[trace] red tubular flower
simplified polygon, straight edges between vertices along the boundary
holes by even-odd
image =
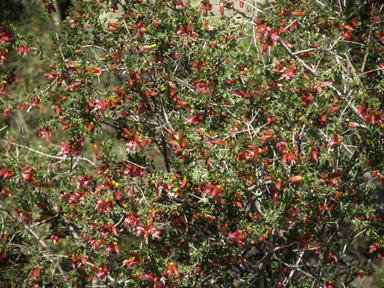
[[[172,261],[170,264],[170,265],[172,272],[177,276],[179,276],[179,273],[176,267]]]
[[[99,76],[103,73],[102,72],[99,68],[94,68],[90,67],[86,69],[90,71],[91,71],[93,75],[95,75]]]
[[[104,211],[104,212],[108,214],[109,213],[113,210],[114,206],[112,200],[113,199],[107,198],[105,199],[98,199],[96,202],[96,208],[98,211],[98,215],[100,215],[100,213]]]
[[[262,34],[266,29],[266,24],[264,24],[266,23],[262,24],[257,28],[255,32],[255,36],[257,36],[262,35]]]
[[[219,5],[220,7],[220,11],[222,18],[224,15],[224,3],[222,0]]]
[[[0,66],[3,65],[4,60],[8,60],[6,61],[10,60],[8,58],[8,53],[9,52],[5,51],[0,55]]]
[[[298,182],[302,180],[304,178],[302,177],[304,176],[299,175],[291,177],[288,181],[291,182]]]
[[[313,147],[312,150],[311,155],[312,153],[312,160],[315,161],[316,161],[318,156],[317,152],[317,148],[315,147]]]
[[[29,49],[28,45],[25,45],[23,49],[23,56],[28,56],[30,52],[30,47]]]
[[[304,16],[305,14],[305,12],[303,11],[299,11],[295,12],[291,12],[291,15],[296,16]]]
[[[188,9],[189,8],[187,4],[186,3],[182,1],[178,1],[177,4],[178,5],[182,5],[184,8]]]
[[[122,268],[125,265],[127,265],[127,268],[132,267],[130,266],[135,265],[140,266],[141,264],[139,255],[136,253],[129,253],[130,258],[125,259],[122,263],[123,263]]]
[[[266,142],[271,141],[275,139],[276,139],[276,135],[267,135],[259,137],[259,140],[262,142]]]
[[[222,140],[212,140],[211,143],[214,144],[215,144],[219,146],[225,146],[226,145],[226,141]]]
[[[236,231],[228,234],[227,239],[230,239],[231,238],[236,242],[241,245],[242,245],[246,244],[242,241],[240,240],[243,240],[243,236],[242,231],[238,230]]]
[[[111,23],[111,26],[107,28],[105,29],[109,31],[114,31],[119,29],[121,27],[120,24],[116,23]]]
[[[116,253],[119,254],[120,253],[120,249],[117,243],[118,242],[114,242],[113,244],[113,248]]]
[[[93,122],[92,122],[88,124],[87,129],[88,132],[91,132],[93,128],[94,124]]]
[[[95,100],[95,105],[96,103],[95,108],[96,110],[100,110],[103,114],[105,112],[108,107],[108,105],[107,101],[103,100]]]
[[[23,53],[24,47],[23,46],[19,46],[19,48],[17,50],[17,54],[21,55]]]
[[[149,50],[156,47],[156,44],[152,44],[154,45],[148,45],[142,46],[142,49],[145,50]]]
[[[108,270],[108,268],[103,265],[96,274],[97,277],[99,278],[103,278],[107,277],[110,273]]]
[[[337,133],[334,133],[334,136],[331,140],[327,146],[329,148],[333,146],[334,145],[338,144],[342,144],[343,142],[343,140],[339,137]]]
[[[268,50],[269,45],[267,44],[269,43],[264,43],[263,46],[263,50],[262,55],[266,55]]]
[[[370,245],[369,253],[372,253],[378,250],[379,248],[378,244],[372,244],[374,245]]]
[[[287,164],[288,156],[287,152],[286,154],[285,152],[282,157],[283,164]]]
[[[47,9],[47,10],[52,12],[57,13],[56,9],[54,5],[48,2],[45,2],[44,5]]]
[[[203,16],[206,16],[204,17],[208,16],[208,10],[209,12],[212,8],[212,4],[206,1],[205,0],[201,6],[200,4],[200,9],[204,10],[203,11]]]
[[[272,191],[271,200],[275,202],[279,202],[278,195],[278,193],[275,187],[276,186],[273,186],[274,190],[273,188]]]
[[[98,146],[95,142],[93,145],[93,150],[96,156],[97,154],[98,156]]]
[[[13,196],[11,195],[13,194],[9,193],[9,189],[7,188],[3,189],[0,193],[0,197],[1,199],[4,198],[10,198]]]

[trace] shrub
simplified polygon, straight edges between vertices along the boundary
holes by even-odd
[[[383,227],[379,207],[372,200],[383,177],[382,68],[383,39],[382,1],[276,1],[262,5],[250,1],[191,4],[183,1],[146,0],[74,1],[64,21],[56,23],[54,1],[44,2],[44,14],[49,40],[40,42],[18,33],[8,18],[0,26],[1,84],[1,107],[5,124],[1,128],[0,198],[2,243],[0,249],[1,284],[5,287],[95,287],[99,285],[109,287],[345,287],[358,277],[369,273],[373,256],[384,255]],[[27,56],[41,65],[38,69],[14,71],[11,64],[22,61],[17,54]],[[349,248],[357,239],[365,239],[364,250],[373,254],[365,258]],[[22,88],[27,72],[33,80]]]

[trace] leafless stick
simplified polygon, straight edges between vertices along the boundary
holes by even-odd
[[[24,148],[29,150],[33,152],[44,156],[50,158],[58,159],[63,160],[70,160],[70,158],[57,156],[50,155],[33,149],[27,146],[14,143],[4,140],[1,139],[1,141],[12,145],[18,147]],[[97,168],[97,166],[90,160],[86,158],[82,157],[76,157],[76,159],[86,161],[92,165],[96,170]]]

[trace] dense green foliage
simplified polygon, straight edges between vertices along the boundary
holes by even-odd
[[[44,1],[42,22],[49,34],[24,35],[8,16],[0,25],[0,107],[4,124],[0,126],[0,282],[3,287],[333,287],[347,287],[359,276],[371,273],[371,258],[384,257],[383,224],[378,205],[373,202],[378,184],[383,181],[384,142],[382,121],[384,52],[383,1],[282,0],[262,5],[250,1],[191,4],[187,1],[141,0],[72,1],[65,20],[59,23],[53,1]],[[349,248],[359,239],[363,240],[365,258]],[[24,59],[34,62],[31,70]]]

